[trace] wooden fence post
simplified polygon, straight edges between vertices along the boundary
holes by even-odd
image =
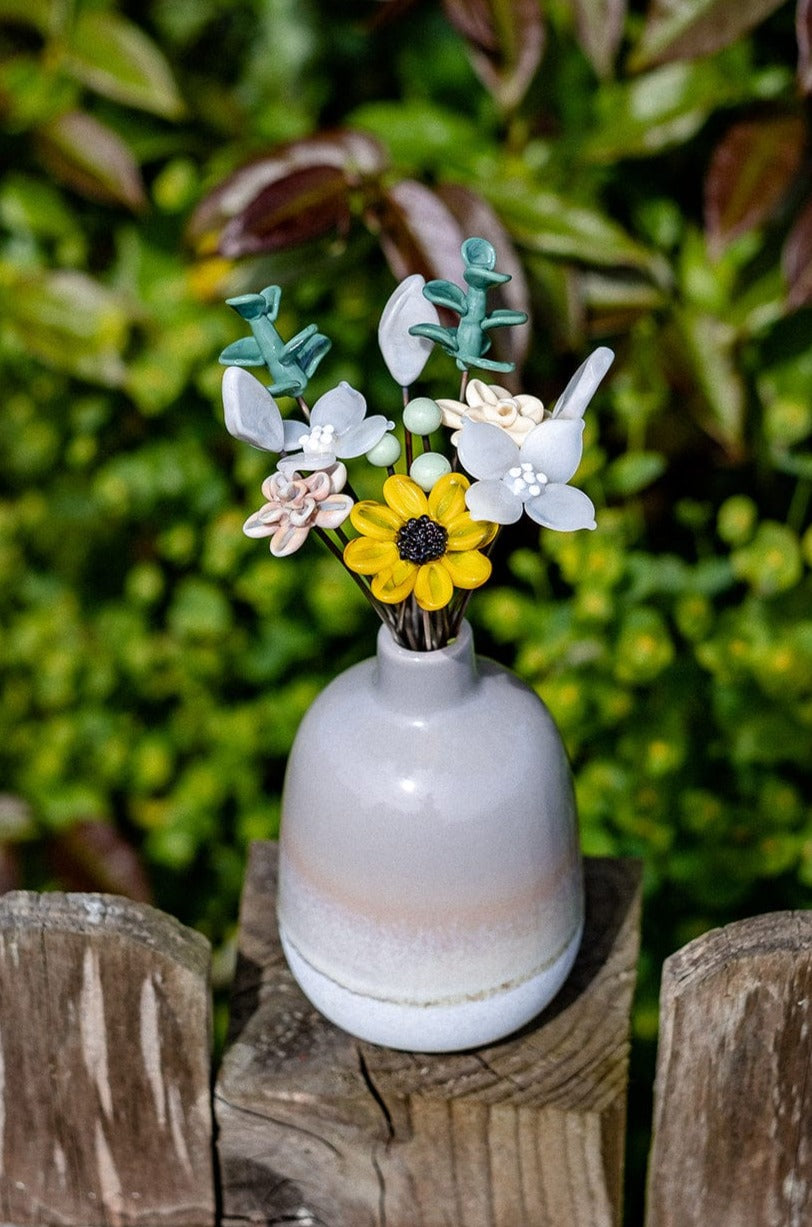
[[[540,1019],[512,1039],[469,1053],[435,1056],[397,1052],[356,1041],[321,1018],[306,1001],[287,970],[278,941],[275,919],[276,846],[261,842],[252,848],[241,912],[240,957],[233,998],[231,1035],[215,1090],[224,1225],[297,1223],[302,1227],[590,1227],[613,1227],[620,1222],[629,1022],[638,948],[639,865],[609,860],[587,862],[587,930],[579,960],[565,988]]]
[[[655,1096],[655,1125],[649,1172],[647,1227],[809,1227],[812,1217],[812,912],[787,912],[755,917],[706,934],[670,957],[665,964],[661,995],[660,1038]]]
[[[67,1227],[206,1227],[215,1221],[210,1076],[209,946],[205,939],[152,907],[111,896],[14,892],[0,898],[0,1219],[5,1227],[54,1224]]]

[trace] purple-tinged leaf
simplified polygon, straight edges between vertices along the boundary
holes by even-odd
[[[89,115],[79,111],[69,111],[40,129],[37,135],[39,151],[50,172],[59,180],[85,197],[104,203],[122,204],[136,212],[146,205],[146,197],[139,167],[130,149],[113,130]]]
[[[492,355],[496,360],[514,362],[519,375],[528,352],[532,336],[532,320],[530,295],[524,271],[510,236],[490,204],[468,188],[456,185],[446,185],[438,188],[438,194],[458,221],[464,234],[485,238],[492,244],[497,254],[497,269],[510,275],[511,280],[493,290],[488,298],[489,309],[504,308],[523,311],[528,315],[528,323],[524,326],[496,329],[491,333]]]
[[[788,304],[793,309],[812,304],[812,198],[810,198],[792,228],[787,238],[782,255],[782,265],[788,285]]]
[[[580,45],[599,78],[605,78],[610,75],[622,37],[627,9],[627,0],[574,0],[576,26]]]
[[[743,34],[751,30],[780,6],[783,0],[706,0],[652,0],[639,42],[630,59],[630,67],[633,71],[670,61],[692,59],[709,55],[733,43]]]
[[[460,249],[466,235],[451,211],[435,192],[415,181],[405,180],[388,189],[375,211],[374,222],[380,229],[380,243],[395,278],[400,281],[412,273],[419,273],[427,280],[443,279],[459,284],[462,276]]]
[[[800,165],[805,144],[805,125],[799,116],[775,115],[769,117],[740,121],[730,128],[714,151],[704,184],[705,229],[711,251],[718,254],[730,240],[755,228],[770,218],[791,185]]]
[[[467,39],[473,67],[487,89],[504,109],[511,110],[521,102],[541,60],[545,37],[544,21],[538,0],[447,0],[442,1],[449,22]]]
[[[332,232],[347,234],[351,221],[348,184],[344,171],[336,167],[321,165],[296,170],[271,183],[228,223],[220,239],[219,249],[222,255],[232,258],[255,253],[282,250]]]
[[[295,171],[330,166],[343,172],[349,185],[354,186],[384,169],[387,163],[384,149],[373,136],[350,130],[341,130],[302,139],[279,147],[266,156],[252,161],[237,169],[202,200],[189,223],[188,236],[194,242],[199,242],[250,207],[261,193]]]
[[[798,68],[797,73],[799,87],[804,94],[812,94],[812,0],[798,0],[796,12],[796,31],[798,47]]]

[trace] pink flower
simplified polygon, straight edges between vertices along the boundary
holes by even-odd
[[[270,537],[270,552],[279,558],[299,550],[313,527],[334,529],[340,526],[349,514],[354,501],[347,495],[338,493],[345,484],[347,473],[344,464],[335,464],[328,469],[321,469],[303,476],[295,472],[285,473],[279,470],[265,480],[262,485],[262,493],[268,501],[244,523],[243,532],[251,538]]]

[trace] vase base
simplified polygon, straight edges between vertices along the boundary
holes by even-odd
[[[415,1004],[392,1001],[360,994],[346,988],[313,967],[280,932],[281,943],[289,966],[297,982],[312,1004],[329,1020],[349,1033],[365,1041],[399,1050],[432,1053],[461,1051],[494,1042],[511,1034],[537,1016],[559,991],[571,970],[580,945],[583,928],[582,924],[558,957],[541,971],[526,981],[496,991],[486,997],[434,1004]]]

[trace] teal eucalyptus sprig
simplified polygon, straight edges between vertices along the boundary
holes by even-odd
[[[459,370],[467,370],[470,366],[501,372],[512,371],[515,364],[484,358],[492,344],[487,332],[497,327],[524,324],[528,317],[523,311],[499,309],[487,313],[487,292],[495,286],[508,282],[511,275],[496,272],[496,251],[488,241],[480,238],[470,238],[461,248],[465,267],[463,277],[469,288],[466,292],[454,283],[444,280],[429,281],[424,287],[423,294],[434,305],[452,310],[460,317],[457,327],[445,327],[438,324],[418,323],[409,329],[410,334],[426,338],[436,343],[455,359]]]
[[[245,367],[266,365],[273,381],[268,390],[271,394],[301,396],[305,391],[308,381],[331,346],[330,339],[319,333],[316,324],[310,324],[287,342],[283,341],[275,326],[281,300],[281,288],[275,285],[261,291],[227,299],[227,304],[249,323],[253,335],[235,341],[222,351],[218,360],[225,365]]]

